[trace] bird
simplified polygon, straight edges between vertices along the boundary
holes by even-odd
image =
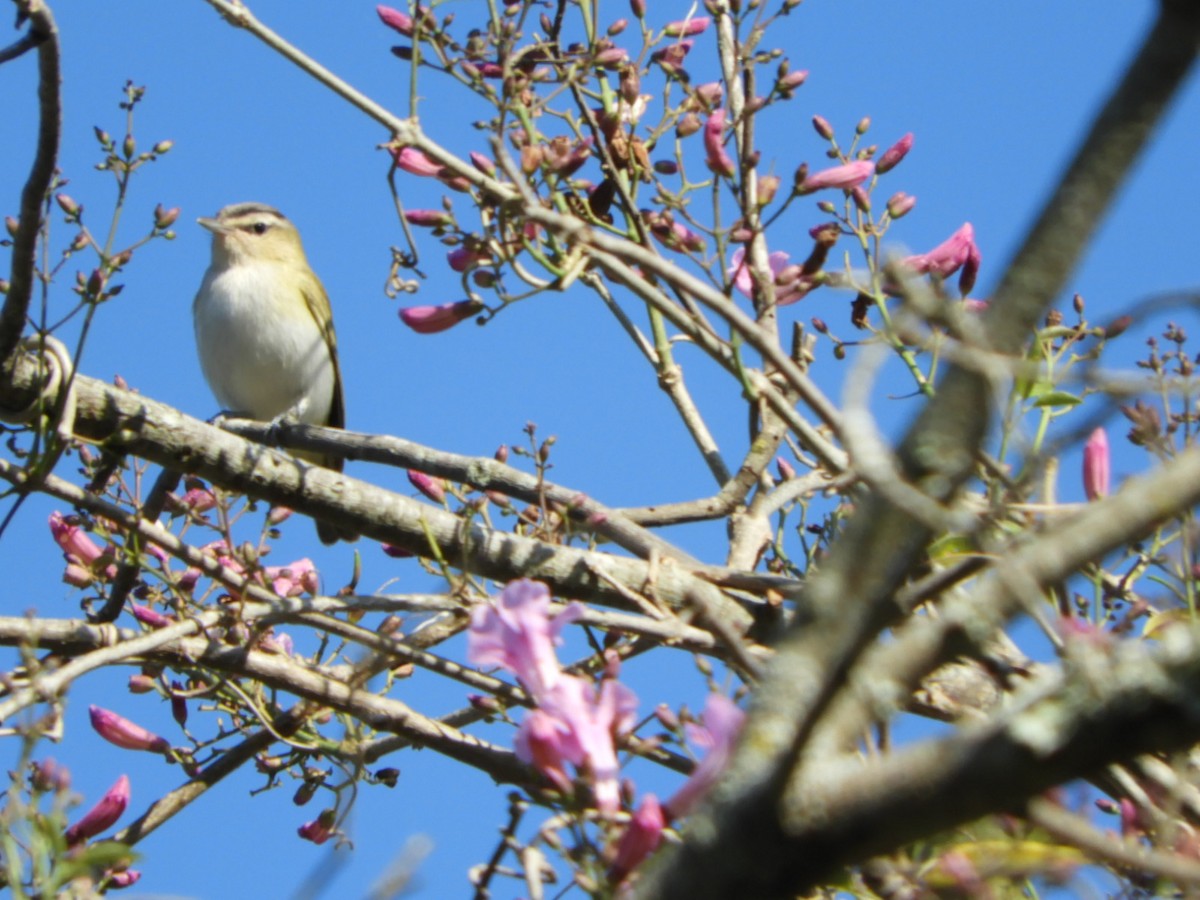
[[[199,361],[205,378],[226,415],[274,423],[286,421],[340,428],[346,427],[343,387],[331,306],[323,285],[308,263],[298,230],[278,209],[261,203],[245,202],[225,206],[213,217],[201,217],[196,221],[212,234],[212,258],[192,306]],[[317,522],[318,536],[325,545],[356,537],[330,524]],[[336,471],[342,471],[342,458],[298,451],[298,457]]]

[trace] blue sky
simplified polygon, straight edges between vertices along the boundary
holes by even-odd
[[[109,173],[96,172],[95,124],[122,135],[121,88],[127,78],[149,87],[135,126],[142,147],[169,137],[175,149],[136,178],[120,234],[133,241],[157,204],[182,207],[177,239],[140,250],[121,295],[100,313],[82,371],[104,379],[120,373],[134,388],[202,418],[216,411],[195,359],[189,304],[208,261],[209,241],[194,219],[245,199],[276,204],[297,224],[335,308],[351,429],[399,435],[454,452],[488,455],[501,443],[518,443],[527,420],[558,436],[552,477],[615,505],[682,500],[711,493],[714,486],[647,367],[600,305],[585,294],[548,295],[511,308],[482,329],[467,323],[443,335],[418,336],[403,327],[383,290],[391,245],[402,243],[387,189],[383,130],[248,36],[229,27],[201,0],[170,3],[128,0],[120,5],[57,4],[64,56],[64,143],[60,166],[91,225],[99,226],[113,193]],[[768,40],[811,76],[792,103],[773,111],[761,147],[785,180],[802,159],[819,166],[824,146],[808,123],[818,113],[847,136],[862,115],[872,116],[872,141],[884,146],[911,130],[917,143],[890,183],[919,197],[917,207],[892,233],[897,245],[926,250],[970,220],[985,258],[976,295],[986,297],[1101,100],[1152,20],[1152,1],[964,4],[950,0],[898,3],[808,0]],[[1200,89],[1193,80],[1142,160],[1071,284],[1099,320],[1150,294],[1196,285],[1196,254],[1190,213],[1200,190],[1195,155]],[[229,782],[145,843],[144,892],[191,897],[288,895],[324,852],[296,839],[294,829],[319,808],[295,809],[286,790],[247,800],[253,778]],[[404,753],[393,762],[403,773],[396,789],[365,789],[354,822],[355,852],[332,895],[357,897],[410,837],[428,834],[436,847],[420,873],[421,897],[463,896],[466,866],[485,860],[505,816],[504,793],[478,774],[427,753]],[[364,92],[401,114],[407,112],[408,68],[388,52],[396,36],[380,25],[371,2],[306,4],[261,0],[251,7],[260,18]],[[178,782],[180,771],[102,745],[86,725],[86,703],[101,702],[167,732],[168,712],[124,692],[124,672],[80,684],[68,707],[68,734],[54,754],[74,767],[76,787],[92,801],[124,770],[134,779],[134,810]],[[62,564],[44,525],[51,504],[29,502],[0,545],[5,615],[34,607],[47,615],[70,615],[78,598],[58,581]],[[0,208],[14,214],[32,150],[36,64],[29,56],[0,67],[7,128],[0,150]],[[679,358],[731,460],[747,438],[736,386],[685,348]],[[420,118],[432,137],[462,151],[485,147],[470,121],[482,115],[453,85],[426,76]],[[311,553],[335,587],[349,575],[349,549],[321,550],[305,522],[291,524],[273,562]],[[414,564],[393,561],[363,542],[364,588],[435,589]],[[439,303],[461,296],[437,242],[419,233],[428,278],[414,302]],[[427,713],[447,712],[465,701],[462,688],[420,676],[398,688],[398,695]],[[824,290],[785,310],[783,317],[820,315],[846,336],[849,297]],[[643,690],[643,709],[699,695],[700,678],[684,674],[670,688],[631,667]],[[804,256],[808,239],[789,247],[789,237],[825,218],[808,206],[770,244]],[[438,206],[441,186],[411,177],[400,181],[410,207]],[[717,562],[719,535],[697,527],[678,536],[691,551]],[[835,398],[843,373],[825,348],[816,374]],[[651,3],[650,21],[657,25],[687,15],[688,3]],[[349,471],[410,492],[403,472]],[[448,2],[464,32],[483,4]],[[1115,478],[1142,468],[1142,458],[1118,452]],[[895,429],[916,409],[910,402],[891,404],[888,425]],[[1064,499],[1081,496],[1069,457],[1062,481]],[[51,300],[65,307],[73,272],[69,265]],[[1126,354],[1141,352],[1136,329],[1123,342]],[[602,20],[629,15],[617,2]]]

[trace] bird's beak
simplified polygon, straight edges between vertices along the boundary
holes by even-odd
[[[217,235],[221,235],[228,234],[231,230],[216,219],[205,217],[201,217],[196,220],[202,227]]]

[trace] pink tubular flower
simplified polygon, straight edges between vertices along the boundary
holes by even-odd
[[[706,152],[706,160],[709,167],[714,173],[728,177],[733,176],[736,170],[735,163],[723,147],[723,135],[726,113],[725,109],[717,109],[710,114],[704,126],[704,141]]]
[[[397,167],[412,174],[424,177],[439,177],[444,167],[413,146],[391,151]]]
[[[977,273],[981,257],[974,239],[973,226],[969,222],[964,224],[945,241],[926,254],[919,254],[907,257],[901,263],[918,274],[933,274],[943,279],[969,265]],[[969,292],[969,286],[964,292]]]
[[[61,513],[54,511],[48,519],[53,538],[67,556],[83,565],[88,566],[97,561],[103,554],[102,550],[80,526],[69,523]]]
[[[300,826],[297,830],[298,835],[303,839],[310,841],[318,845],[325,843],[335,834],[334,827],[336,820],[336,812],[332,809],[326,809],[320,813],[317,818]]]
[[[674,820],[686,815],[695,807],[717,781],[727,764],[745,717],[743,711],[724,695],[713,693],[708,696],[705,707],[702,726],[687,725],[688,737],[695,746],[708,750],[687,781],[665,805],[669,819]]]
[[[1089,501],[1100,499],[1108,495],[1110,487],[1110,451],[1106,433],[1103,428],[1096,428],[1085,443],[1083,453],[1083,481],[1085,493]]]
[[[543,583],[521,579],[509,583],[497,598],[490,603],[477,605],[472,611],[467,646],[468,657],[475,665],[497,665],[514,674],[539,705],[549,691],[563,677],[554,648],[565,625],[579,618],[583,611],[583,607],[574,602],[552,618],[549,613],[551,598],[548,588]]]
[[[401,309],[399,315],[404,324],[418,333],[429,334],[445,331],[479,312],[483,307],[478,301],[464,300],[437,305],[418,306]]]
[[[147,730],[116,713],[91,704],[88,709],[92,726],[99,735],[114,745],[127,749],[164,753],[170,750],[170,745],[165,739]]]
[[[671,37],[690,37],[701,33],[708,28],[712,20],[708,17],[697,17],[671,22],[664,27],[664,35]]]
[[[886,173],[899,164],[912,148],[914,141],[914,136],[911,132],[906,134],[887,150],[879,159],[876,165],[876,173],[881,174]]]
[[[557,682],[539,701],[540,707],[554,719],[561,730],[560,750],[563,756],[579,770],[585,767],[590,779],[594,801],[601,812],[610,816],[620,808],[620,796],[618,779],[619,769],[615,745],[616,739],[631,730],[635,720],[637,696],[627,687],[613,680],[603,680],[598,691],[589,680],[561,673]]]
[[[799,187],[799,193],[806,194],[822,189],[831,188],[850,190],[867,181],[875,173],[875,164],[865,159],[828,168],[807,176]]]
[[[654,794],[647,794],[632,817],[619,842],[615,858],[609,872],[610,881],[615,884],[623,880],[648,856],[660,845],[666,822],[662,808]]]
[[[68,844],[73,846],[86,841],[111,827],[125,811],[130,798],[130,783],[126,775],[122,775],[117,781],[85,816],[66,830],[65,837]]]

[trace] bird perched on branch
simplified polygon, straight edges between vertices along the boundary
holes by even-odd
[[[343,390],[330,302],[323,285],[309,266],[297,228],[275,208],[259,203],[239,203],[222,208],[214,218],[199,218],[198,223],[213,234],[212,259],[193,305],[196,340],[204,377],[227,414],[267,422],[289,421],[339,428],[345,425]],[[355,537],[327,523],[317,522],[318,535],[325,544]],[[342,458],[297,451],[297,456],[336,471],[342,471]]]

